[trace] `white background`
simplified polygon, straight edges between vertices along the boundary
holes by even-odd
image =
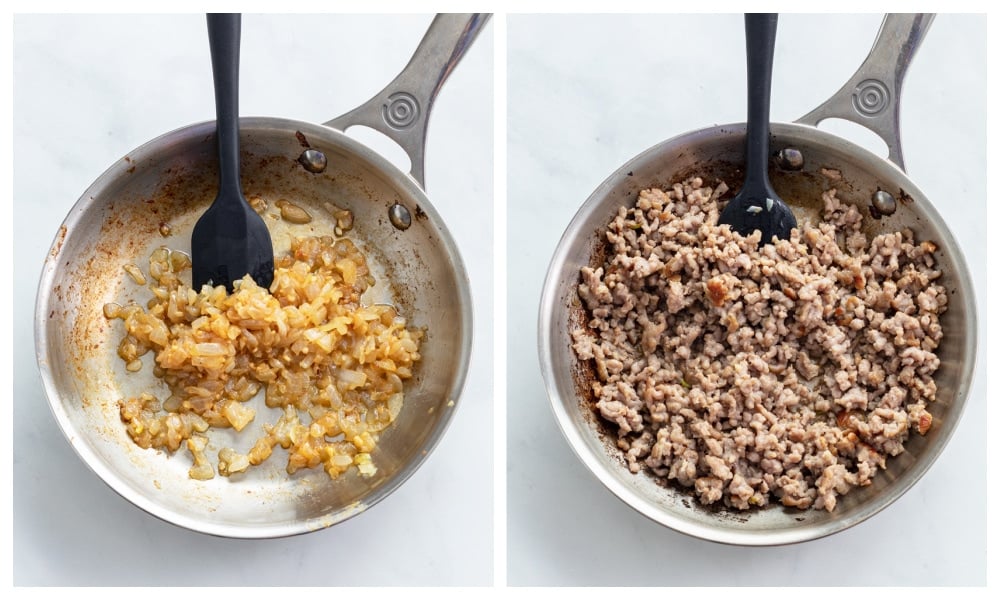
[[[509,210],[508,370],[508,382],[508,563],[510,585],[908,585],[985,584],[986,280],[985,136],[985,17],[938,15],[908,75],[903,97],[903,145],[910,176],[932,200],[964,247],[975,284],[981,320],[979,367],[963,421],[945,452],[923,480],[883,514],[831,538],[784,548],[744,549],[693,540],[649,522],[610,495],[578,462],[556,428],[538,371],[534,334],[542,279],[558,237],[576,209],[607,175],[646,147],[693,128],[745,119],[742,24],[738,16],[660,16],[651,17],[509,16]],[[447,434],[423,467],[395,493],[371,510],[329,530],[289,539],[252,542],[227,540],[186,532],[134,509],[91,474],[62,438],[44,398],[32,353],[33,302],[42,260],[62,218],[87,186],[114,161],[160,133],[214,117],[204,20],[200,17],[18,16],[13,20],[14,79],[13,316],[13,582],[18,585],[409,585],[490,584],[492,523],[491,323],[492,59],[493,26],[489,25],[443,89],[431,121],[427,168],[428,192],[460,246],[472,279],[477,325],[472,366],[463,404]],[[367,100],[406,63],[429,17],[247,16],[244,22],[242,114],[325,121]],[[878,28],[879,16],[784,15],[779,26],[772,119],[797,119],[836,90],[864,59]],[[247,42],[252,31],[267,45]]]
[[[14,405],[13,582],[17,585],[490,585],[492,581],[492,354],[493,26],[489,23],[441,91],[430,122],[426,169],[427,193],[458,243],[472,282],[476,324],[472,362],[463,398],[447,433],[420,470],[387,499],[358,516],[330,529],[292,538],[260,541],[227,540],[190,532],[151,517],[119,497],[90,472],[65,441],[47,405],[31,347],[35,292],[44,257],[62,220],[83,192],[106,168],[134,148],[163,133],[196,122],[215,119],[205,15],[162,16],[16,16],[14,20],[14,318]],[[324,122],[365,102],[403,69],[430,22],[431,16],[249,15],[243,18],[240,114]]]
[[[609,174],[646,148],[681,133],[714,124],[745,121],[745,55],[742,16],[738,15],[572,16],[511,16],[508,21],[508,416],[508,579],[511,585],[817,585],[984,585],[986,581],[985,338],[986,251],[985,16],[938,15],[911,67],[902,94],[903,151],[910,177],[934,203],[963,247],[973,277],[980,317],[980,357],[965,414],[950,444],[926,476],[898,502],[866,522],[828,538],[792,546],[754,549],[719,545],[686,537],[645,519],[608,492],[575,457],[555,424],[539,372],[535,333],[542,282],[557,241],[579,206]],[[771,116],[774,121],[794,121],[830,96],[854,73],[872,46],[882,15],[781,15],[778,26]]]

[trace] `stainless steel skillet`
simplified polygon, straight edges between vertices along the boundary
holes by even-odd
[[[943,364],[937,374],[938,401],[930,408],[936,424],[925,437],[912,439],[906,453],[890,461],[888,468],[872,486],[854,491],[842,498],[835,513],[774,508],[748,513],[706,510],[687,494],[661,485],[646,475],[633,476],[587,404],[587,370],[577,360],[570,346],[570,332],[582,314],[576,291],[580,267],[598,259],[601,245],[598,234],[622,205],[631,205],[640,189],[665,185],[695,174],[740,185],[745,126],[740,123],[705,128],[685,133],[648,149],[618,169],[596,189],[573,218],[557,246],[543,287],[539,317],[539,355],[543,376],[556,419],[575,454],[607,488],[639,512],[664,525],[690,535],[719,542],[749,545],[772,545],[803,541],[835,533],[869,518],[895,501],[929,469],[957,427],[972,380],[976,347],[976,317],[972,283],[962,252],[932,203],[904,173],[899,140],[899,92],[905,71],[932,20],[929,15],[888,15],[870,54],[858,71],[831,99],[795,123],[772,123],[771,151],[796,148],[805,156],[801,171],[784,170],[774,163],[770,176],[779,195],[795,207],[800,220],[817,212],[820,193],[833,185],[841,198],[857,205],[867,215],[874,193],[880,189],[895,195],[898,207],[892,216],[870,221],[865,230],[870,234],[910,227],[919,238],[936,241],[943,284],[949,292],[949,308],[941,323],[947,335],[938,352]],[[847,118],[862,124],[887,141],[890,161],[814,126],[829,117]],[[841,173],[836,182],[823,174],[823,168]]]
[[[383,92],[349,115],[323,125],[280,118],[241,119],[243,187],[248,196],[263,198],[269,205],[286,198],[305,208],[315,219],[305,226],[272,220],[275,251],[287,249],[291,235],[333,232],[333,218],[322,206],[328,202],[353,210],[355,227],[347,234],[363,249],[380,282],[367,299],[396,304],[412,324],[428,328],[422,363],[406,392],[407,400],[395,426],[384,434],[373,460],[381,464],[375,477],[367,479],[351,475],[331,483],[324,473],[303,472],[289,478],[279,455],[242,479],[196,482],[186,477],[188,459],[182,452],[172,457],[138,448],[126,436],[115,411],[117,399],[157,385],[146,367],[140,376],[125,373],[114,351],[122,332],[100,315],[104,302],[145,301],[146,295],[121,270],[126,263],[143,264],[159,244],[187,251],[191,227],[215,194],[214,122],[200,123],[168,133],[134,150],[102,174],[81,197],[60,227],[43,267],[36,305],[36,351],[45,389],[57,421],[79,456],[113,489],[145,511],[186,528],[218,535],[251,538],[285,536],[327,527],[367,509],[397,488],[421,465],[446,430],[460,396],[469,362],[473,321],[468,278],[454,242],[423,188],[423,147],[428,117],[438,90],[487,21],[489,15],[443,15],[436,18],[407,67]],[[401,142],[414,167],[408,175],[341,131],[362,122]],[[318,173],[306,168],[316,151],[326,156],[326,168]],[[234,443],[224,432],[211,439],[218,446]],[[274,419],[266,411],[258,414],[258,422]]]

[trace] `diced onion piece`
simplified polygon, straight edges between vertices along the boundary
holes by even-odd
[[[203,356],[218,356],[226,354],[226,349],[222,344],[216,343],[200,343],[195,345],[193,354]]]
[[[349,390],[357,389],[365,384],[367,377],[363,372],[346,369],[341,369],[337,371],[337,377],[340,382],[344,384],[345,388]]]
[[[103,311],[106,318],[111,319],[117,318],[120,316],[122,308],[119,304],[115,303],[108,303],[103,306]]]
[[[229,448],[223,448],[218,455],[219,460],[218,464],[219,468],[219,473],[224,476],[229,476],[233,474],[246,471],[250,465],[250,460],[248,456],[240,454]]]
[[[208,441],[206,437],[202,436],[196,436],[186,440],[186,445],[194,460],[194,465],[189,471],[189,477],[198,480],[208,480],[214,478],[214,470],[208,461],[204,453]]]
[[[335,264],[337,270],[341,272],[345,283],[349,285],[354,285],[357,279],[357,270],[356,263],[349,259],[340,259]]]
[[[348,455],[334,455],[330,460],[331,463],[337,466],[342,467],[347,467],[353,464],[353,458]]]
[[[242,403],[235,401],[229,401],[222,407],[222,413],[236,431],[240,431],[255,418],[255,410],[246,406]]]
[[[135,283],[139,285],[144,285],[148,282],[145,277],[139,268],[135,265],[130,263],[125,265],[124,269],[128,275],[132,278]]]
[[[211,465],[206,463],[201,465],[196,465],[189,469],[189,477],[196,480],[209,480],[214,478],[215,473]]]
[[[377,468],[372,464],[370,455],[367,453],[360,453],[355,456],[354,461],[359,473],[364,477],[371,477],[377,472]]]
[[[394,421],[398,416],[402,408],[403,402],[403,394],[397,393],[389,397],[387,404],[391,419]]]

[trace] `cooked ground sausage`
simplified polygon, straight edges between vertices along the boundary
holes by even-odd
[[[832,189],[823,194],[824,208],[820,223],[793,229],[790,239],[759,246],[760,232],[744,237],[717,223],[725,183],[712,189],[693,177],[666,190],[642,190],[634,208],[622,207],[604,232],[609,252],[603,265],[583,267],[579,292],[590,321],[572,332],[575,353],[594,367],[593,404],[602,417],[617,426],[617,443],[632,472],[644,470],[693,490],[702,503],[742,509],[778,502],[790,507],[834,510],[838,496],[870,483],[887,458],[901,453],[911,430],[924,435],[933,424],[927,405],[935,399],[936,350],[942,337],[938,316],[947,309],[947,293],[937,282],[933,243],[916,241],[911,230],[880,234],[869,240],[861,230],[862,214],[852,205],[841,203]]]

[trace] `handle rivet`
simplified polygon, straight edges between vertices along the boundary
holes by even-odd
[[[324,153],[313,148],[309,148],[302,152],[298,160],[307,171],[314,173],[321,173],[327,168],[327,159]]]
[[[802,169],[804,164],[804,158],[802,154],[798,149],[789,147],[780,150],[777,156],[779,166],[785,170],[797,171]]]
[[[882,190],[877,190],[872,197],[872,206],[882,215],[888,216],[894,213],[897,207],[897,203],[894,197],[890,194]]]
[[[410,211],[404,206],[398,203],[393,205],[389,208],[389,219],[393,226],[400,230],[405,230],[409,228],[412,222]]]

